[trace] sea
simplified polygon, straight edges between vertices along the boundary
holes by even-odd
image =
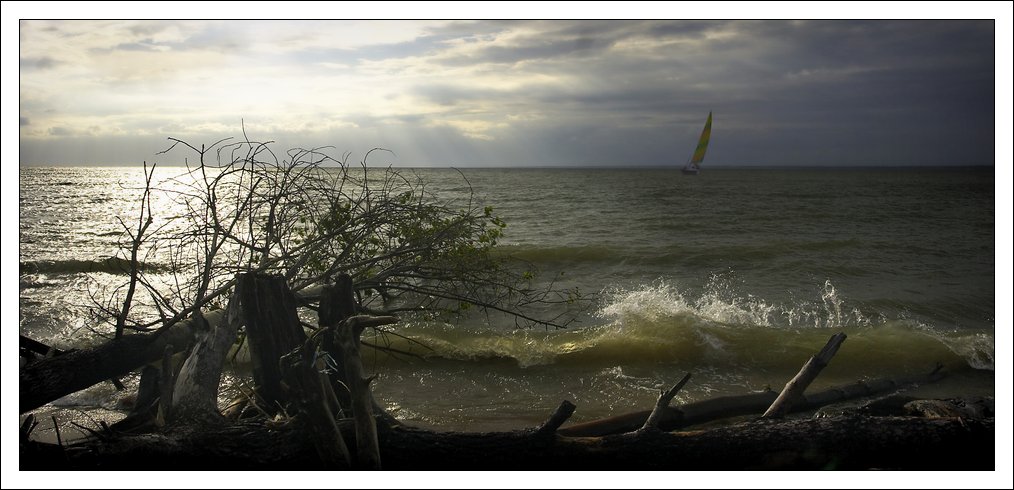
[[[692,376],[673,404],[781,388],[834,333],[844,332],[848,338],[809,390],[878,378],[897,378],[926,373],[943,364],[947,376],[939,382],[906,388],[911,395],[932,397],[995,396],[996,233],[994,167],[946,168],[705,168],[699,176],[683,176],[678,169],[630,166],[615,168],[404,168],[397,171],[424,183],[432,196],[452,202],[478,200],[506,223],[501,251],[530,265],[541,283],[577,289],[588,301],[573,323],[564,328],[520,328],[479,314],[453,319],[403,318],[383,339],[367,338],[418,354],[394,357],[367,348],[363,355],[376,397],[392,415],[407,423],[442,430],[508,430],[538,426],[566,399],[577,405],[573,423],[652,408],[659,393],[690,372]],[[63,349],[99,343],[110,331],[93,323],[87,311],[96,292],[122,282],[122,223],[136,221],[143,172],[140,167],[21,167],[19,173],[19,333]],[[43,421],[56,416],[66,433],[124,417],[137,374],[124,378],[125,391],[104,382],[40,408]],[[238,355],[225,373],[221,403],[250,381],[249,366]],[[186,212],[153,195],[154,214]],[[181,174],[181,168],[159,167],[154,181]],[[158,256],[145,259],[158,266]]]

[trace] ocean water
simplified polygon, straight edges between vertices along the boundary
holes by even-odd
[[[401,169],[402,174],[427,183],[427,192],[449,200],[479,199],[506,222],[503,251],[533,264],[542,280],[577,289],[594,299],[588,309],[567,330],[517,329],[480,315],[453,323],[407,318],[393,330],[400,336],[376,339],[419,354],[420,358],[396,358],[366,350],[366,367],[376,373],[375,393],[395,416],[418,425],[458,430],[511,429],[538,425],[564,398],[577,404],[574,422],[651,408],[659,391],[691,371],[693,376],[674,404],[782,386],[838,330],[849,337],[811,389],[879,377],[897,377],[927,372],[940,362],[950,374],[943,381],[911,390],[929,396],[993,395],[995,387],[995,214],[994,173],[992,167],[964,169],[708,169],[696,178],[668,168],[559,169]],[[64,348],[101,341],[85,313],[91,291],[124,279],[114,258],[122,235],[117,216],[136,220],[138,187],[143,175],[139,168],[21,168],[20,173],[20,332]],[[54,402],[48,409],[107,418],[119,413],[124,395],[104,384]],[[227,376],[232,383],[247,377],[241,358]],[[170,203],[155,195],[152,208],[170,215]],[[161,167],[156,181],[180,171]],[[158,256],[145,259],[158,266]]]

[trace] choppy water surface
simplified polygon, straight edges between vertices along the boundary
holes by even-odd
[[[427,182],[428,191],[448,199],[465,199],[470,191],[507,222],[504,251],[535,264],[543,278],[596,295],[596,302],[577,326],[562,331],[514,330],[476,317],[454,325],[408,319],[396,330],[427,347],[391,337],[397,347],[417,351],[423,359],[393,359],[367,352],[367,362],[379,375],[374,388],[397,416],[423,424],[452,429],[513,428],[538,424],[565,398],[577,403],[576,421],[650,407],[661,386],[669,386],[689,370],[695,374],[677,402],[780,386],[836,331],[845,331],[849,338],[814,387],[928,371],[939,361],[952,373],[948,380],[920,390],[936,395],[993,394],[994,385],[995,271],[994,176],[991,169],[882,169],[714,170],[689,178],[672,169],[526,169],[402,170],[405,175]],[[122,280],[115,257],[121,228],[115,216],[135,217],[141,169],[22,168],[20,176],[20,328],[23,333],[61,346],[80,345],[95,337],[80,309],[97,282]],[[117,393],[100,386],[57,402],[87,410],[116,410]],[[179,172],[166,167],[159,178]]]

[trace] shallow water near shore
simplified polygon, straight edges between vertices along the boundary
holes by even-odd
[[[453,430],[494,430],[538,426],[564,398],[577,404],[574,422],[650,408],[658,394],[690,371],[694,375],[674,403],[780,387],[838,330],[849,337],[812,389],[867,379],[925,373],[941,362],[950,376],[912,393],[928,396],[992,396],[995,389],[995,206],[993,169],[711,169],[689,178],[672,169],[627,169],[412,169],[402,169],[404,175],[427,183],[427,191],[450,200],[478,199],[506,222],[504,252],[529,261],[541,279],[594,296],[594,301],[578,322],[563,330],[515,329],[510,321],[476,314],[453,323],[407,318],[391,330],[415,342],[393,336],[379,340],[420,356],[397,359],[367,350],[366,366],[378,375],[373,389],[394,416],[425,426]],[[140,168],[22,168],[20,186],[20,332],[63,348],[99,341],[81,313],[94,282],[122,282],[115,259],[119,225],[115,218],[133,216]],[[126,397],[105,383],[58,401],[46,408],[67,417],[110,419],[124,411]],[[243,380],[247,369],[240,361],[228,376]],[[178,169],[162,168],[156,178],[178,173]]]

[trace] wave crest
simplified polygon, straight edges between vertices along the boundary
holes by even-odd
[[[20,274],[68,274],[98,272],[114,274],[129,274],[131,264],[129,260],[118,257],[110,257],[102,259],[77,259],[55,260],[42,260],[21,262],[19,268]],[[152,264],[140,262],[140,267],[148,271],[160,269]]]
[[[428,346],[424,352],[410,342],[392,337],[393,347],[411,350],[431,359],[471,362],[495,360],[513,362],[522,367],[550,365],[584,366],[597,369],[623,364],[672,363],[735,368],[795,369],[824,344],[832,331],[843,331],[849,336],[848,345],[836,358],[835,366],[864,375],[869,371],[930,370],[936,363],[965,364],[976,369],[993,370],[993,335],[987,332],[945,333],[909,319],[885,320],[852,308],[829,281],[815,291],[816,300],[790,305],[772,304],[754,296],[736,296],[728,280],[716,277],[697,297],[663,280],[645,287],[606,292],[603,305],[594,315],[601,323],[577,329],[557,331],[507,330],[477,326],[458,326],[429,322],[410,322],[398,328],[398,332]]]

